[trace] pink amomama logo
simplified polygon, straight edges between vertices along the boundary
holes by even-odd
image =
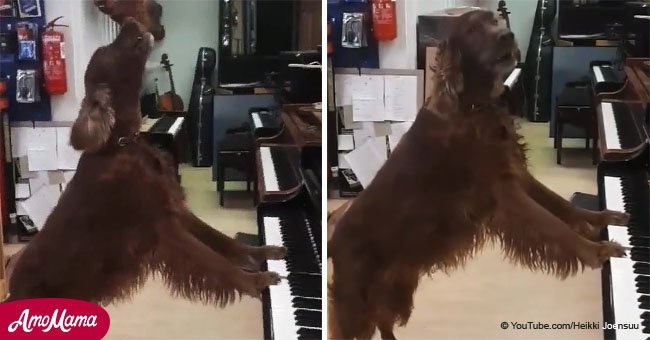
[[[101,307],[92,303],[80,300],[53,298],[41,298],[16,301],[0,304],[0,339],[86,339],[91,340],[103,338],[108,331],[110,324],[109,314]]]

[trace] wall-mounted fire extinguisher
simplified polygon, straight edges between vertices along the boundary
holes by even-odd
[[[372,0],[372,17],[373,31],[375,38],[379,41],[383,41],[395,39],[397,35],[396,18],[396,4],[395,0]]]
[[[47,92],[51,95],[60,95],[67,92],[67,84],[64,46],[65,46],[63,33],[54,30],[54,27],[59,26],[67,27],[67,25],[62,25],[56,24],[56,21],[62,18],[62,16],[54,19],[45,26],[45,31],[42,35],[43,67],[44,85]]]

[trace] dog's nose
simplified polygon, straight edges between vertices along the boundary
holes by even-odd
[[[509,30],[505,30],[500,33],[499,38],[500,41],[513,41],[514,39],[514,33]]]

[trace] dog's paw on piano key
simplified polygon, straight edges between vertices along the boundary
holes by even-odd
[[[262,250],[262,255],[265,260],[278,260],[282,259],[286,256],[287,250],[285,247],[273,246],[263,246],[261,250]]]
[[[268,272],[262,272],[257,274],[257,285],[258,289],[263,289],[271,285],[275,285],[279,284],[282,278],[281,277],[278,273],[274,272],[270,272],[266,271]]]
[[[630,215],[623,212],[606,210],[601,212],[603,221],[602,226],[613,225],[627,225],[630,219]]]
[[[625,257],[626,255],[624,247],[617,243],[608,241],[602,241],[597,243],[596,243],[595,247],[590,250],[586,256],[581,257],[583,263],[587,266],[594,268],[600,268],[607,261],[612,257]]]

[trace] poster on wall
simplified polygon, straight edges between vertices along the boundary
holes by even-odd
[[[15,9],[13,0],[0,0],[0,17],[14,17],[15,15]]]
[[[17,0],[18,4],[19,13],[21,18],[40,17],[42,14],[39,0]]]

